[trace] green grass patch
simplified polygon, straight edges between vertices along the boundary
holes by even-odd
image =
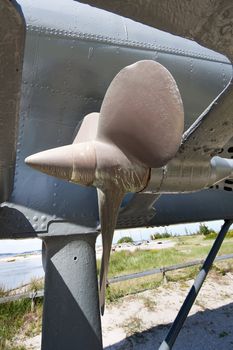
[[[42,316],[42,312],[43,298],[36,298],[35,301],[33,311],[32,308],[31,299],[24,299],[16,301],[9,302],[4,304],[0,304],[0,350],[25,350],[25,347],[21,346],[14,346],[14,337],[20,334],[27,337],[33,337],[41,332]],[[27,291],[37,291],[43,288],[43,279],[32,279],[30,284],[26,288]],[[0,295],[1,297],[9,295],[15,293],[7,290],[2,287],[0,290]]]
[[[217,233],[216,232],[212,232],[210,233],[207,235],[206,235],[204,239],[206,240],[209,239],[215,239],[217,237]]]
[[[179,236],[168,239],[176,244],[173,248],[169,248],[156,250],[142,250],[138,249],[134,252],[126,251],[115,252],[111,254],[108,278],[116,276],[138,272],[160,267],[168,266],[204,258],[206,257],[213,243],[211,238],[209,241],[205,236],[196,235],[194,236]],[[218,255],[229,254],[233,253],[233,239],[226,238]],[[98,273],[100,268],[100,260],[98,260],[97,265]]]
[[[137,250],[133,252],[127,251],[116,252],[111,255],[109,270],[109,277],[132,273],[146,270],[158,267],[175,264],[178,261],[185,261],[186,255],[175,248],[170,249],[158,250]],[[97,261],[98,271],[100,266],[100,261]]]
[[[4,304],[0,304],[0,342],[9,341],[23,329],[23,333],[28,336],[33,336],[39,333],[41,329],[42,302],[42,298],[37,298],[35,308],[33,312],[31,310],[31,300],[27,299],[20,300]]]
[[[229,230],[226,236],[226,238],[233,238],[233,230]]]
[[[151,276],[139,278],[138,279],[121,282],[115,284],[111,284],[107,289],[106,294],[106,302],[109,303],[116,302],[121,298],[128,295],[132,295],[146,290],[154,289],[161,285],[162,282],[163,284],[163,279],[161,275],[162,274]]]

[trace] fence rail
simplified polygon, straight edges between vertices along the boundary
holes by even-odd
[[[199,259],[197,260],[175,265],[162,267],[149,270],[131,274],[119,276],[114,277],[108,280],[108,284],[112,284],[133,279],[134,279],[161,273],[165,276],[165,273],[171,271],[182,269],[195,266],[200,265],[204,262],[205,259]],[[34,306],[34,302],[36,298],[43,297],[44,295],[44,290],[40,290],[38,291],[34,291],[23,293],[1,297],[0,300],[0,304],[1,304],[22,299],[31,299],[32,301],[32,309]],[[215,260],[215,262],[220,261],[231,259],[233,259],[233,254],[230,254],[226,255],[218,256]]]
[[[157,268],[132,274],[119,276],[109,279],[108,283],[111,284],[136,278],[138,278],[152,275],[160,273],[164,274],[163,275],[167,272],[199,265],[203,263],[205,259],[197,259],[199,260],[192,261],[185,263],[169,266]],[[215,260],[215,262],[224,260],[231,259],[233,258],[233,254],[228,254],[230,255],[226,255],[218,256]]]

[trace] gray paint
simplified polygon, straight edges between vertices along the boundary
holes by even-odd
[[[73,350],[89,349],[102,350],[102,341],[99,308],[96,266],[95,247],[96,233],[88,236],[44,238],[46,249],[46,254],[45,285],[43,315],[42,344],[41,350],[62,350],[66,349]]]
[[[8,198],[12,190],[16,152],[16,140],[18,128],[18,118],[20,98],[20,90],[22,71],[25,34],[25,23],[19,7],[15,1],[1,0],[0,7],[0,79],[1,83],[0,90],[0,202],[2,202]]]
[[[77,128],[84,115],[90,112],[99,111],[103,96],[114,75],[123,67],[140,59],[154,59],[166,66],[175,77],[181,93],[185,109],[185,124],[187,129],[216,96],[220,93],[229,81],[232,67],[224,56],[204,48],[193,42],[156,30],[117,16],[74,2],[66,2],[66,7],[62,1],[35,1],[20,1],[27,26],[27,31],[24,58],[23,77],[15,175],[13,192],[8,202],[1,204],[5,208],[0,211],[1,237],[11,236],[18,237],[33,235],[37,233],[80,233],[91,231],[98,226],[98,210],[95,190],[74,185],[39,173],[24,165],[24,157],[39,151],[71,143],[76,133]],[[173,223],[193,221],[197,218],[193,213],[186,213],[185,208],[176,206],[180,197],[165,196],[163,200],[167,208],[175,207],[177,212],[172,217]],[[143,212],[142,225],[166,222],[166,211],[161,211],[159,219],[150,220],[151,207],[148,205],[148,213]],[[120,227],[124,226],[125,219],[134,227],[139,223],[133,218],[140,215],[135,207],[135,213],[127,218],[123,217]],[[213,219],[218,215],[211,215],[207,212],[208,218]],[[127,196],[124,203],[128,202],[131,197]],[[190,201],[192,197],[187,196],[185,200]],[[218,196],[225,198],[223,193]],[[224,211],[228,212],[229,206]]]
[[[229,57],[233,58],[232,13],[233,5],[231,0],[183,0],[181,3],[180,0],[147,0],[143,1],[137,0],[120,0],[116,1],[112,0],[83,0],[81,1],[119,14],[125,17],[128,17],[148,25],[185,37],[191,38],[208,47],[223,53]]]
[[[171,225],[176,223],[196,222],[223,219],[232,219],[232,192],[213,190],[203,190],[205,191],[200,191],[190,194],[180,194],[174,195],[174,200],[172,195],[162,195],[155,204],[156,214],[153,219],[149,222],[148,226],[158,226]]]

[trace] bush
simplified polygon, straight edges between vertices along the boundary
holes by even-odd
[[[127,236],[126,236],[124,237],[123,237],[117,241],[117,244],[128,243],[133,243],[133,239],[131,237]]]
[[[204,236],[206,237],[203,239],[215,239],[217,237],[217,233],[213,231],[208,234]]]
[[[229,230],[226,236],[228,238],[233,238],[233,230]]]
[[[159,233],[152,234],[151,237],[150,235],[151,240],[155,240],[159,239],[168,238],[172,236],[167,232],[165,232],[161,234]]]
[[[205,236],[209,235],[211,233],[215,231],[209,229],[205,224],[200,224],[199,229],[199,233]]]

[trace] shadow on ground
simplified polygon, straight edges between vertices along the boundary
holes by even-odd
[[[181,331],[172,350],[233,350],[233,303],[218,308],[213,310],[207,309],[200,311],[193,315],[188,317]],[[106,350],[157,350],[165,337],[171,325],[172,324],[166,324],[164,325],[159,325],[142,332],[130,336],[120,342],[104,348]]]

